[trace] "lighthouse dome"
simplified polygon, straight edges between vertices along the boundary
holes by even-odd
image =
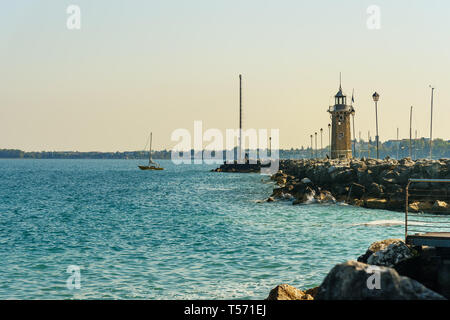
[[[339,90],[335,96],[335,104],[338,105],[345,105],[346,103],[346,96],[342,91],[341,85],[339,89]]]
[[[339,90],[335,96],[336,97],[345,97],[346,96],[343,92],[341,87],[340,86]]]

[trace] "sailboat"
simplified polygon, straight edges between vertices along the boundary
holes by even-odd
[[[152,159],[152,133],[150,133],[150,143],[149,158],[149,162],[147,166],[137,166],[142,170],[164,170],[164,168],[160,167],[158,163],[154,162]]]

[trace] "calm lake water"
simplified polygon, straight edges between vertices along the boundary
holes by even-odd
[[[165,171],[139,171],[137,165],[146,161],[116,160],[0,160],[0,299],[264,299],[276,284],[288,283],[299,288],[307,288],[319,285],[330,269],[337,263],[356,258],[374,241],[392,237],[403,237],[402,225],[384,226],[381,220],[402,220],[404,214],[340,205],[305,205],[293,206],[290,202],[256,203],[270,195],[273,186],[268,177],[257,174],[233,174],[208,172],[216,166],[198,165],[177,166],[168,161],[160,161]],[[71,264],[81,267],[81,289],[69,290],[66,285],[67,269]],[[370,226],[363,224],[379,220]]]

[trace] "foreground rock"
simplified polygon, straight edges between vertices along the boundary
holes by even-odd
[[[386,267],[376,267],[355,261],[350,261],[336,265],[329,273],[319,288],[315,299],[318,300],[445,300],[443,296],[427,288],[420,283],[410,278],[399,275],[395,269]],[[377,272],[379,272],[378,281],[375,277]]]
[[[367,259],[367,263],[371,265],[384,266],[389,267],[393,267],[397,265],[401,262],[405,261],[415,256],[415,252],[403,242],[397,242],[391,244],[385,249],[374,253]]]
[[[364,254],[359,257],[357,261],[349,261],[343,264],[336,265],[328,274],[321,286],[306,291],[302,291],[287,285],[281,285],[272,290],[269,298],[277,300],[286,299],[292,300],[319,299],[335,300],[358,299],[400,300],[433,299],[450,299],[450,248],[414,247],[407,245],[400,239],[388,239],[372,243]],[[377,289],[377,280],[373,277],[376,271],[379,275],[379,289]]]
[[[294,287],[287,284],[281,284],[271,290],[266,300],[312,300],[314,299],[312,295],[308,291],[306,292],[300,290]]]
[[[365,254],[361,256],[358,258],[358,262],[368,263],[367,262],[368,257],[372,255],[372,254],[385,249],[391,244],[400,242],[404,242],[403,241],[402,239],[395,238],[397,239],[388,239],[380,241],[377,241],[371,244]]]

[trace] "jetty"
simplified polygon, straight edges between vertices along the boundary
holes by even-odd
[[[404,211],[406,206],[406,190],[410,179],[450,179],[450,159],[430,160],[425,159],[414,161],[409,158],[405,158],[400,160],[390,159],[379,160],[375,159],[352,159],[346,160],[322,159],[280,160],[280,171],[271,177],[277,184],[271,197],[281,199],[292,198],[294,204],[300,204],[313,200],[319,202],[344,202],[352,205],[370,208],[400,211]],[[410,195],[408,199],[408,212],[425,212],[450,213],[450,184],[444,184],[433,181],[429,182],[421,181],[409,187]]]

